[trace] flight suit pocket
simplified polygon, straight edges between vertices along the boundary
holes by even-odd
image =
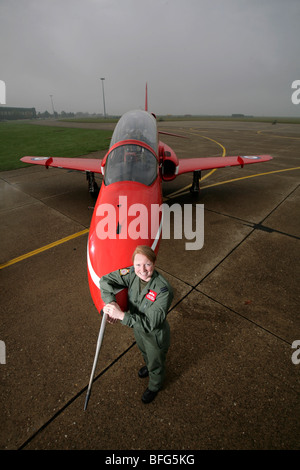
[[[156,332],[155,334],[156,342],[160,350],[161,349],[168,349],[170,345],[170,333],[169,324],[167,323],[165,323],[164,327]]]

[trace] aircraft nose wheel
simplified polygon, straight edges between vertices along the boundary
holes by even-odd
[[[88,188],[89,192],[93,198],[96,198],[98,196],[99,192],[99,187],[95,180],[94,173],[92,172],[86,172],[86,175],[88,183]]]

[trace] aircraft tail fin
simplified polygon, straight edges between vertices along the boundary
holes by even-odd
[[[147,86],[147,81],[146,83],[145,98],[145,111],[148,111],[148,101]]]

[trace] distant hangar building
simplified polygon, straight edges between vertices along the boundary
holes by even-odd
[[[10,120],[27,119],[31,119],[36,118],[36,109],[34,108],[9,107],[6,107],[0,106],[0,121]]]

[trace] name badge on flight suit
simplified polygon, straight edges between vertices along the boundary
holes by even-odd
[[[153,302],[155,301],[157,294],[155,291],[151,290],[149,290],[148,294],[146,296],[147,299]]]

